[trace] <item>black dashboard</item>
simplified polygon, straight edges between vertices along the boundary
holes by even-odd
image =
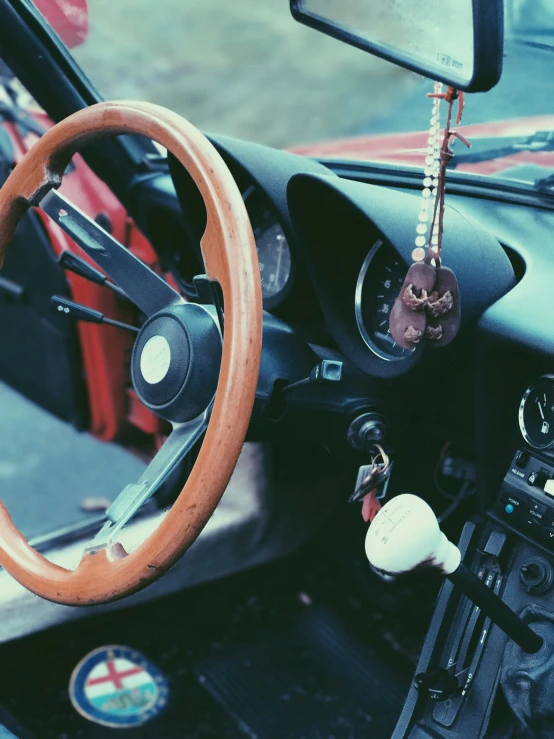
[[[448,195],[445,218],[444,263],[454,269],[459,281],[462,304],[462,331],[447,349],[419,348],[407,353],[394,346],[388,334],[388,311],[410,263],[420,203],[420,190],[394,185],[392,178],[384,185],[370,184],[340,177],[319,163],[298,156],[216,136],[212,140],[225,159],[243,192],[255,187],[269,206],[272,223],[264,222],[262,233],[284,234],[291,254],[285,287],[269,297],[271,301],[265,308],[295,325],[306,325],[308,338],[333,347],[371,381],[382,382],[383,395],[393,387],[392,396],[400,397],[404,414],[416,389],[432,377],[436,388],[435,418],[473,439],[476,454],[479,508],[484,512],[493,510],[496,496],[514,455],[523,442],[518,424],[518,407],[525,389],[541,375],[554,373],[554,334],[547,316],[554,315],[554,260],[549,246],[554,232],[554,212],[548,203],[533,205],[493,197],[485,190]],[[264,263],[276,263],[264,251],[272,247],[266,242],[261,244]]]
[[[441,367],[451,362],[485,310],[515,285],[514,270],[504,248],[490,231],[451,200],[445,214],[444,263],[455,270],[461,289],[463,323],[461,335],[450,348],[439,351],[419,347],[414,351],[404,351],[394,344],[388,332],[388,317],[397,289],[409,267],[420,205],[419,193],[361,183],[336,176],[331,169],[305,157],[215,135],[210,138],[228,165],[242,193],[252,224],[258,249],[265,309],[298,326],[313,326],[318,336],[312,339],[335,346],[368,377],[391,379],[408,375],[416,368]],[[175,180],[184,218],[176,212],[173,222],[166,210],[157,212],[155,193],[148,193],[147,233],[152,232],[151,221],[163,219],[165,236],[154,243],[165,267],[172,272],[184,292],[194,298],[193,276],[202,270],[198,244],[205,225],[205,212],[194,185],[186,173],[174,167],[169,166]],[[156,191],[164,190],[159,177]],[[168,176],[165,188],[174,188]]]
[[[410,375],[418,366],[418,374],[430,366],[438,367],[447,365],[464,344],[464,337],[471,333],[484,310],[512,288],[515,283],[514,272],[506,252],[490,232],[452,206],[448,207],[445,218],[445,264],[455,270],[460,284],[463,313],[463,330],[454,347],[439,352],[418,347],[415,351],[406,351],[395,345],[388,330],[388,315],[410,262],[420,204],[419,194],[347,180],[336,176],[332,170],[313,160],[253,144],[213,136],[212,141],[227,163],[243,194],[258,246],[265,309],[297,325],[318,325],[317,340],[331,343],[368,377],[390,379]]]
[[[339,176],[329,167],[305,157],[215,135],[210,139],[225,160],[244,197],[257,242],[266,311],[288,324],[311,345],[325,346],[348,363],[370,383],[380,382],[378,393],[400,397],[401,414],[407,413],[414,394],[431,376],[435,385],[434,418],[476,442],[480,507],[490,510],[509,464],[521,441],[517,421],[518,404],[526,387],[540,375],[552,373],[554,366],[554,334],[546,317],[554,314],[554,264],[548,247],[554,228],[554,213],[548,205],[518,204],[474,189],[447,195],[444,240],[444,263],[455,271],[459,282],[462,306],[462,328],[456,340],[447,348],[418,347],[415,351],[401,351],[388,335],[388,315],[397,290],[410,263],[420,203],[418,183],[409,188],[401,178],[375,184]],[[184,214],[179,233],[167,227],[168,243],[174,244],[179,258],[155,243],[166,267],[179,277],[184,291],[193,291],[191,276],[201,270],[201,258],[196,245],[203,230],[202,207],[183,174],[177,188]],[[154,218],[156,200],[150,192],[145,200]],[[175,191],[170,177],[166,187]]]

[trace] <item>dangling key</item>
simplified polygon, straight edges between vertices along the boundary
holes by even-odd
[[[392,466],[392,463],[388,455],[380,445],[375,445],[376,452],[372,457],[371,464],[366,465],[362,465],[359,469],[356,481],[354,493],[350,496],[349,501],[351,503],[361,500],[369,493],[375,489],[377,492],[376,498],[382,499],[386,493],[386,487],[382,487],[387,483]]]
[[[362,507],[362,516],[365,522],[366,521],[372,522],[378,512],[381,508],[381,501],[385,498],[390,480],[390,476],[392,469],[392,462],[387,465],[386,471],[380,473],[381,480],[376,487],[363,498]]]
[[[367,465],[362,465],[359,469],[356,481],[354,493],[349,497],[349,502],[352,503],[362,500],[366,495],[376,488],[384,478],[383,473],[384,465],[372,463]]]

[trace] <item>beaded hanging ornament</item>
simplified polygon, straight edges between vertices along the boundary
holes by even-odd
[[[436,346],[445,346],[451,342],[458,332],[461,318],[461,309],[459,289],[455,275],[449,268],[442,266],[441,257],[445,203],[445,191],[446,169],[454,154],[450,146],[451,139],[455,137],[469,147],[469,142],[460,133],[450,128],[454,101],[458,100],[458,111],[456,123],[460,123],[463,110],[463,94],[449,86],[444,94],[441,83],[435,83],[434,92],[427,95],[433,99],[433,103],[424,173],[421,208],[416,229],[415,247],[412,253],[413,263],[408,272],[390,315],[390,333],[398,345],[406,349],[412,349],[425,339]],[[444,99],[448,106],[446,123],[441,142],[440,123],[440,101]]]

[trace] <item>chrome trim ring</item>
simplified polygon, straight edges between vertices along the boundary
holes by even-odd
[[[376,346],[367,330],[363,320],[362,311],[362,301],[363,287],[370,264],[383,244],[383,240],[379,238],[371,248],[365,258],[359,273],[357,280],[354,298],[354,304],[357,327],[364,342],[373,354],[384,361],[392,362],[401,361],[407,358],[410,355],[398,356],[394,356],[388,353],[384,350]]]
[[[530,439],[525,428],[524,419],[523,417],[524,409],[527,399],[538,383],[544,380],[550,380],[554,385],[554,375],[542,375],[530,385],[525,392],[520,402],[518,414],[519,426],[523,438],[527,444],[536,449],[542,450],[554,448],[554,441],[548,443],[543,445],[540,445]]]

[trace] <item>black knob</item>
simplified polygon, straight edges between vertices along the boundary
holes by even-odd
[[[553,569],[549,562],[540,557],[534,557],[525,562],[521,568],[520,573],[520,579],[527,592],[531,594],[541,594],[547,592],[551,586],[554,578]]]
[[[522,469],[526,467],[530,456],[528,452],[524,450],[518,450],[515,457],[515,463],[517,467]]]

